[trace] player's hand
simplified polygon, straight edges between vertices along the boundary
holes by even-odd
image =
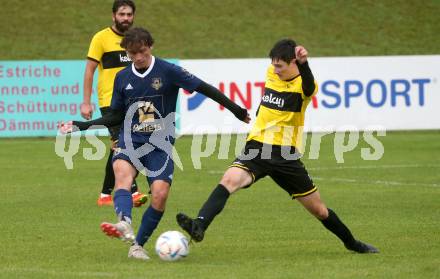
[[[91,104],[87,103],[83,103],[80,105],[80,109],[81,115],[84,119],[89,120],[92,118],[93,110],[93,108]]]
[[[302,64],[306,62],[307,60],[308,52],[304,47],[299,45],[295,47],[295,56],[298,63]]]
[[[249,123],[250,121],[250,117],[248,112],[247,109],[239,107],[239,109],[235,110],[234,109],[234,113],[235,117],[242,121],[246,123]]]
[[[246,117],[243,121],[248,124],[250,123],[251,119],[249,113],[248,113]]]
[[[111,140],[111,149],[114,151],[118,148],[117,143],[118,145],[118,140]]]
[[[65,134],[72,133],[73,131],[73,121],[69,121],[67,122],[61,122],[58,127],[59,131],[61,134]]]

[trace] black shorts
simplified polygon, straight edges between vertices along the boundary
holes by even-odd
[[[247,170],[252,176],[253,180],[251,184],[268,175],[283,189],[290,194],[292,198],[302,197],[310,194],[316,191],[317,189],[300,159],[298,155],[294,150],[283,153],[281,146],[271,145],[264,144],[253,140],[247,142],[241,155],[235,159],[230,167],[238,167]]]
[[[121,125],[115,125],[117,126],[113,126],[109,128],[108,128],[111,138],[112,141],[117,142],[118,140],[121,127]],[[100,108],[101,115],[104,116],[110,112],[110,107],[104,107]]]

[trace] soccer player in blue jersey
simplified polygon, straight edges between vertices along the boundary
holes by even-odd
[[[73,121],[62,123],[60,129],[61,133],[67,133],[77,130],[85,130],[94,125],[103,125],[107,127],[122,123],[118,144],[113,159],[113,167],[115,174],[114,208],[118,218],[118,223],[101,223],[101,229],[105,234],[133,243],[127,256],[148,261],[149,257],[143,247],[159,223],[164,212],[172,180],[174,167],[172,157],[172,147],[174,143],[174,116],[179,88],[183,88],[190,92],[197,91],[209,97],[227,108],[240,120],[249,123],[250,119],[247,110],[235,104],[214,87],[206,83],[182,68],[152,55],[153,38],[147,30],[140,28],[132,28],[125,33],[121,45],[127,52],[133,63],[118,73],[115,79],[113,95],[110,108],[111,112],[101,118],[89,122]],[[134,179],[139,171],[146,171],[151,193],[151,204],[144,213],[136,238],[132,228],[132,202],[130,188]]]

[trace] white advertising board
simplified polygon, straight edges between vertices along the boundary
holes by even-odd
[[[309,64],[319,85],[318,93],[307,109],[305,125],[305,131],[388,130],[440,129],[440,111],[437,107],[440,103],[440,55],[420,56],[347,57],[317,58],[309,58]],[[270,59],[216,59],[212,60],[180,60],[179,64],[192,73],[218,88],[239,105],[247,108],[254,119],[263,92],[266,69],[270,63]],[[247,133],[251,126],[238,121],[231,113],[203,95],[196,93],[192,94],[180,94],[180,134],[225,133]]]

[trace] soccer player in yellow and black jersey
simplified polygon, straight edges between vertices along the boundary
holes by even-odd
[[[329,230],[342,240],[347,249],[360,253],[378,253],[375,247],[355,239],[350,231],[338,217],[335,212],[325,206],[317,189],[300,159],[299,152],[301,145],[302,130],[306,108],[318,88],[313,75],[307,61],[308,51],[302,46],[297,46],[292,39],[283,39],[276,43],[269,54],[272,64],[267,71],[264,94],[258,111],[256,121],[248,137],[243,153],[233,162],[200,210],[197,218],[193,219],[182,213],[177,214],[176,218],[179,225],[196,241],[202,241],[206,230],[213,220],[223,209],[230,195],[242,188],[249,187],[258,180],[266,176],[270,176],[276,184],[286,191],[292,198],[297,200]]]
[[[109,109],[112,97],[114,81],[116,74],[122,69],[129,65],[131,62],[125,51],[120,45],[124,33],[132,26],[136,7],[133,1],[129,0],[115,0],[112,7],[113,15],[113,25],[102,30],[95,34],[91,42],[87,56],[87,60],[84,78],[84,93],[83,102],[81,105],[81,115],[86,119],[91,119],[93,110],[91,103],[91,98],[94,72],[98,67],[98,82],[97,86],[99,107],[103,116],[109,113]],[[113,204],[111,193],[115,184],[115,178],[112,166],[113,149],[111,149],[106,166],[102,190],[97,202],[100,206]],[[135,206],[140,206],[147,201],[147,196],[139,192],[135,181],[132,188],[132,193],[133,201]],[[114,145],[117,140],[121,126],[119,125],[109,128],[111,139]]]

